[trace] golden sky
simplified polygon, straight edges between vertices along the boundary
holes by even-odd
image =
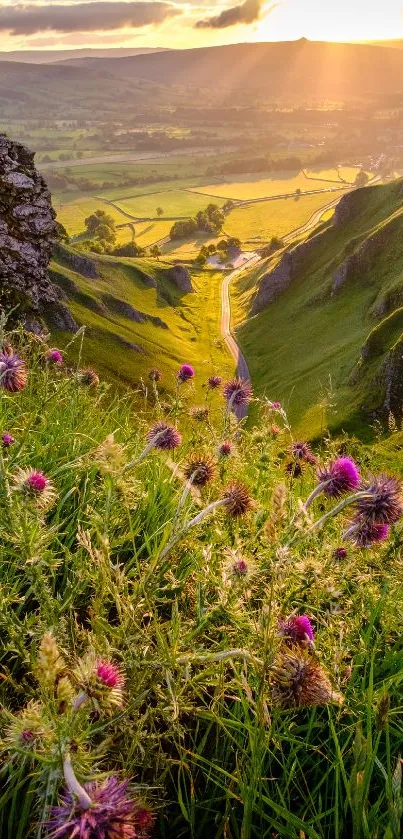
[[[403,0],[291,0],[48,0],[0,0],[0,49],[41,48],[67,48],[89,46],[163,46],[183,48],[247,41],[290,40],[306,37],[312,40],[333,40],[346,41],[403,38]]]

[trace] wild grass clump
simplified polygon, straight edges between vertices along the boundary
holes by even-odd
[[[403,677],[401,521],[403,512],[400,480],[402,458],[396,447],[394,473],[385,467],[382,447],[371,451],[350,440],[325,440],[314,452],[306,442],[294,439],[284,409],[276,402],[260,402],[259,426],[247,432],[230,411],[242,385],[247,402],[254,398],[248,383],[206,383],[206,408],[222,406],[220,423],[212,425],[209,410],[190,415],[194,378],[179,369],[177,392],[163,403],[158,393],[160,374],[152,370],[141,401],[113,393],[93,373],[69,366],[68,350],[62,355],[41,340],[18,331],[2,336],[0,362],[0,455],[1,631],[0,670],[2,749],[1,837],[133,839],[137,837],[269,837],[400,836],[403,729],[400,712]]]

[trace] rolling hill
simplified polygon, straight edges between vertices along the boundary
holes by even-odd
[[[255,386],[271,398],[283,402],[299,432],[311,437],[327,428],[346,429],[365,437],[376,419],[386,420],[391,410],[400,424],[403,405],[403,246],[403,181],[399,180],[387,184],[358,190],[341,198],[334,217],[303,242],[275,257],[240,278],[234,290],[239,341],[247,359]]]
[[[187,362],[197,368],[196,391],[199,398],[203,395],[202,385],[211,373],[218,371],[227,376],[234,374],[234,363],[223,345],[220,333],[220,312],[216,302],[219,296],[220,273],[212,271],[194,271],[190,274],[186,269],[149,259],[132,259],[81,254],[69,246],[60,245],[56,249],[50,272],[51,279],[60,289],[61,296],[78,327],[86,326],[86,336],[83,349],[83,362],[95,367],[102,376],[120,386],[138,386],[139,378],[156,366],[163,374],[163,388],[171,391],[174,387],[174,377],[182,363]],[[50,326],[54,340],[62,346],[71,341],[72,335],[61,331],[57,323],[51,321]],[[72,343],[78,354],[80,341]]]

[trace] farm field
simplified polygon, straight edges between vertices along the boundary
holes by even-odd
[[[273,235],[282,237],[308,221],[312,214],[322,206],[326,205],[333,199],[344,194],[345,190],[339,190],[330,195],[326,193],[295,198],[280,199],[275,201],[258,203],[244,207],[235,208],[228,216],[225,222],[225,234],[240,238],[244,246],[255,247],[267,243]]]
[[[65,202],[57,199],[53,202],[57,215],[57,219],[66,229],[69,236],[73,236],[81,234],[85,229],[85,220],[89,215],[97,210],[104,210],[111,215],[117,224],[125,222],[125,216],[117,209],[107,204],[99,198],[89,197],[84,197],[80,195]]]
[[[208,197],[196,194],[190,191],[180,190],[169,190],[161,192],[149,192],[148,194],[136,195],[122,199],[115,199],[114,204],[125,212],[134,216],[155,218],[157,214],[156,211],[159,206],[164,210],[164,215],[171,217],[190,217],[196,214],[200,210],[205,209],[209,202]],[[223,202],[218,199],[213,202],[222,205]]]
[[[334,183],[330,180],[326,182],[321,181],[317,186],[301,172],[297,174],[290,172],[280,172],[268,177],[245,175],[244,177],[238,176],[232,180],[227,180],[220,183],[215,182],[202,187],[198,187],[197,191],[227,199],[240,200],[258,199],[272,196],[292,193],[299,189],[303,191],[318,188],[335,187]]]
[[[135,242],[141,247],[147,247],[166,237],[169,233],[173,222],[161,220],[141,223],[134,222],[133,224],[135,231]],[[132,229],[130,225],[122,227],[116,228],[116,244],[121,245],[132,241]]]

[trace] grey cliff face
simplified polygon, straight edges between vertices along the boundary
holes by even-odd
[[[34,312],[41,313],[47,305],[57,304],[58,296],[48,277],[48,266],[56,238],[55,212],[52,207],[50,193],[42,177],[36,169],[34,163],[34,155],[22,145],[0,134],[0,303],[7,309],[20,304],[21,312]]]

